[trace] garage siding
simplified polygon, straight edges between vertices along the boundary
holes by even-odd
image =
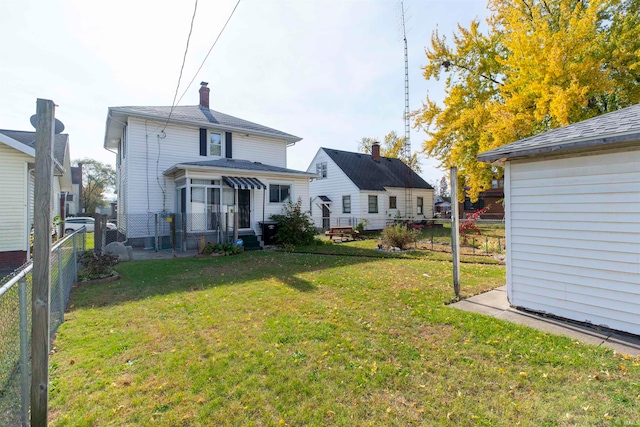
[[[506,164],[507,185],[505,189],[506,207],[508,257],[507,281],[509,301],[513,305],[629,332],[640,335],[640,150],[559,159],[528,161],[511,161]]]

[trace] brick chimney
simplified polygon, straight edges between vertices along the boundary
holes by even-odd
[[[203,81],[202,83],[201,81],[201,87],[199,90],[200,97],[200,101],[199,106],[203,108],[209,109],[209,99],[210,89],[207,87],[208,83]]]
[[[371,151],[373,160],[379,163],[381,158],[380,155],[380,146],[379,142],[373,142],[372,144]]]

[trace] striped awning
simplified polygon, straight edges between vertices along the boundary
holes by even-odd
[[[267,188],[261,181],[256,178],[246,177],[237,177],[223,176],[223,181],[230,187],[236,189],[265,189]]]

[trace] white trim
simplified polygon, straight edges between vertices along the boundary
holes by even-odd
[[[505,219],[506,263],[506,277],[507,299],[509,302],[513,301],[513,297],[512,264],[512,259],[511,246],[512,246],[511,231],[511,163],[507,161],[504,166],[504,184],[503,191],[504,197]]]
[[[226,133],[223,131],[218,131],[214,129],[207,129],[207,157],[220,158],[224,158],[226,153],[225,154],[226,140]],[[216,155],[211,153],[211,135],[213,134],[220,135],[220,154]]]
[[[279,202],[271,202],[270,197],[270,185],[288,185],[290,189],[289,192],[289,199],[293,204],[297,200],[295,196],[294,191],[295,186],[293,181],[268,180],[267,184],[266,197],[268,197],[268,205],[284,205],[287,201],[287,200]]]
[[[35,158],[35,149],[28,146],[0,132],[0,142],[25,154]]]

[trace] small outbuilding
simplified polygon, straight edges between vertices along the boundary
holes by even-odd
[[[507,294],[510,305],[640,335],[640,104],[515,142],[478,155],[478,160],[504,166],[505,220],[507,246]]]

